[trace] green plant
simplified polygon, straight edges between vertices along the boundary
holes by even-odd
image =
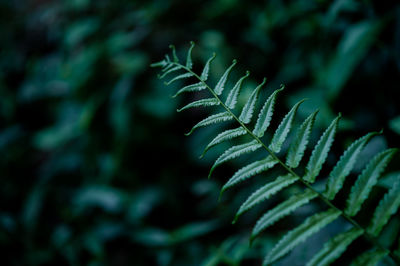
[[[313,215],[305,220],[302,224],[288,232],[267,255],[264,260],[265,265],[271,264],[284,256],[309,237],[341,216],[351,224],[352,228],[333,237],[324,246],[308,263],[308,265],[328,265],[340,257],[353,241],[362,236],[371,243],[374,248],[358,256],[354,261],[353,265],[374,265],[385,256],[390,256],[395,263],[400,263],[399,250],[393,250],[380,244],[378,238],[383,228],[400,205],[400,178],[398,177],[393,185],[380,201],[367,227],[361,226],[354,218],[370,195],[371,190],[397,150],[387,149],[375,155],[358,177],[348,196],[346,207],[342,210],[333,204],[334,198],[342,188],[346,178],[352,170],[362,150],[370,139],[381,132],[369,133],[355,141],[347,148],[330,173],[323,192],[319,192],[313,185],[325,162],[335,137],[341,115],[338,115],[324,132],[315,146],[305,167],[304,176],[297,172],[304,156],[318,111],[313,112],[302,122],[285,155],[285,162],[281,150],[292,128],[296,113],[304,99],[295,104],[282,120],[273,135],[269,146],[261,140],[269,126],[271,121],[277,96],[284,88],[283,86],[271,94],[265,102],[251,131],[249,125],[252,120],[258,98],[258,95],[266,80],[256,87],[248,98],[239,115],[234,113],[238,97],[243,81],[249,76],[249,72],[239,79],[229,92],[224,102],[221,98],[229,75],[236,63],[236,59],[227,69],[213,88],[207,82],[210,70],[210,66],[216,55],[214,54],[206,63],[200,75],[194,73],[191,55],[195,43],[191,43],[185,65],[181,64],[172,45],[172,60],[167,54],[164,60],[151,65],[155,67],[162,67],[161,79],[172,73],[177,74],[165,84],[168,85],[179,80],[191,78],[197,81],[180,89],[174,96],[175,97],[185,92],[208,90],[212,96],[189,103],[178,111],[196,107],[221,106],[223,111],[209,116],[198,123],[185,135],[190,135],[195,129],[226,121],[236,121],[238,127],[221,132],[207,145],[202,156],[213,146],[240,136],[248,135],[252,140],[231,147],[218,157],[210,171],[209,178],[216,167],[239,156],[264,148],[268,155],[264,159],[253,162],[238,170],[222,188],[221,193],[247,179],[279,165],[285,170],[285,174],[257,189],[240,207],[235,217],[234,222],[245,212],[296,182],[302,184],[305,189],[303,193],[293,195],[289,198],[264,214],[257,222],[251,234],[251,241],[265,229],[317,197],[328,206],[327,210]]]

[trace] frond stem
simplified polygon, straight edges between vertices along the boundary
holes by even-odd
[[[197,74],[187,67],[176,62],[172,62],[173,65],[179,66],[183,69],[191,74],[202,83],[217,100],[222,107],[239,123],[241,127],[265,149],[281,166],[291,174],[296,177],[297,177],[300,182],[309,189],[316,193],[321,200],[330,207],[340,212],[341,216],[357,228],[362,230],[364,238],[372,244],[382,250],[387,251],[390,257],[400,266],[400,258],[390,250],[384,247],[379,243],[375,237],[367,233],[365,229],[357,222],[352,218],[346,214],[341,209],[337,207],[321,193],[312,187],[310,183],[306,181],[296,173],[279,158],[277,156],[271,149],[262,142],[260,138],[255,135],[223,102],[210,86],[203,80]]]

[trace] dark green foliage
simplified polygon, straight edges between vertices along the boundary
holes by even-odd
[[[326,179],[343,153],[353,141],[369,132],[384,130],[384,135],[374,137],[359,155],[356,163],[333,200],[336,205],[346,209],[347,198],[358,175],[373,156],[389,147],[400,147],[398,120],[400,109],[397,96],[400,64],[400,17],[398,1],[310,0],[295,1],[171,0],[1,0],[0,5],[0,245],[2,252],[0,265],[64,265],[118,266],[133,265],[213,265],[217,266],[260,265],[265,255],[285,232],[302,223],[309,215],[326,210],[326,205],[295,183],[280,191],[242,215],[235,225],[231,225],[235,213],[248,196],[264,185],[287,173],[261,148],[218,166],[210,180],[206,178],[208,169],[216,158],[231,146],[250,141],[247,131],[237,125],[230,127],[232,120],[223,123],[224,127],[211,126],[198,130],[188,139],[182,134],[212,110],[219,111],[222,105],[211,105],[205,110],[196,106],[176,115],[175,111],[210,94],[204,86],[182,87],[193,81],[193,77],[176,81],[166,88],[148,65],[162,57],[172,42],[177,47],[169,56],[171,61],[181,60],[186,68],[188,40],[197,40],[191,56],[194,71],[214,86],[235,58],[239,59],[225,83],[222,95],[225,103],[232,111],[243,107],[252,91],[268,76],[267,82],[260,89],[250,125],[257,123],[261,109],[276,89],[285,88],[276,95],[276,105],[269,103],[254,134],[269,141],[283,118],[297,102],[306,99],[297,110],[291,130],[281,148],[280,158],[301,174],[320,135],[340,111],[342,115],[334,144],[314,185],[323,193]],[[395,155],[354,218],[366,228],[384,194],[392,188],[397,175],[400,156]],[[340,217],[276,264],[286,265],[305,264],[323,247],[322,240],[348,230]],[[302,206],[288,213],[282,220],[269,226],[255,237],[250,249],[248,241],[251,229],[258,219],[290,199]],[[364,262],[386,254],[359,237],[336,263],[346,266],[365,249],[376,253],[362,258]],[[397,212],[380,233],[379,242],[400,254],[398,235],[400,220]],[[301,121],[312,115],[316,108],[320,109],[308,137],[302,133],[305,152],[301,154],[301,145],[289,155],[290,148],[300,128]],[[238,90],[239,96],[228,103],[228,94],[241,77],[246,77]],[[173,79],[180,70],[172,67],[159,75],[165,75],[164,82]],[[201,160],[196,160],[213,138],[219,139]],[[237,173],[236,178],[217,201],[220,190]],[[216,138],[223,129],[234,131]],[[387,255],[380,263],[391,265]],[[210,58],[211,71],[203,67]],[[272,105],[274,116],[267,116]],[[170,100],[176,93],[183,97]],[[270,217],[267,222],[286,213]],[[264,159],[268,164],[257,164]]]

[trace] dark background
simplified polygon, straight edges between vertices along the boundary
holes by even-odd
[[[343,150],[352,140],[370,131],[378,131],[383,128],[385,137],[378,137],[367,147],[366,156],[386,147],[400,147],[400,107],[398,93],[400,82],[400,5],[397,1],[314,0],[294,1],[249,1],[227,0],[210,1],[46,0],[0,0],[0,241],[1,265],[258,265],[279,234],[315,210],[306,208],[262,237],[254,248],[249,249],[247,237],[260,209],[246,216],[235,226],[230,223],[241,202],[256,186],[257,182],[228,192],[218,204],[219,189],[238,166],[232,163],[217,170],[212,180],[207,180],[208,169],[217,155],[227,147],[223,145],[199,161],[198,157],[206,143],[217,133],[216,128],[200,130],[187,139],[182,136],[207,112],[196,110],[176,114],[175,109],[194,97],[189,95],[176,99],[170,99],[180,84],[167,87],[157,79],[158,70],[150,69],[149,64],[159,60],[169,51],[168,45],[174,43],[182,60],[191,40],[197,42],[193,56],[197,72],[214,50],[218,55],[211,71],[220,75],[235,57],[240,62],[231,76],[233,81],[249,69],[252,75],[242,92],[244,97],[265,75],[269,81],[263,97],[283,83],[287,86],[277,105],[276,117],[282,116],[297,100],[306,97],[310,98],[301,108],[299,117],[303,118],[316,108],[320,108],[316,131],[320,132],[339,111],[344,116],[327,172]],[[311,240],[309,245],[295,251],[283,264],[306,259],[318,249],[320,241]],[[398,235],[400,220],[398,215],[390,225],[393,231],[383,241],[394,241],[390,235]],[[399,160],[397,156],[388,168],[398,171]],[[339,197],[337,204],[343,204],[344,198]]]

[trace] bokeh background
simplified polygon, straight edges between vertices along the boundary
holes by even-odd
[[[232,76],[233,81],[249,69],[252,75],[243,90],[243,97],[266,75],[269,81],[263,97],[284,82],[286,89],[278,101],[277,114],[283,114],[298,99],[309,97],[298,115],[304,118],[312,109],[321,108],[316,128],[320,131],[340,111],[344,117],[330,163],[334,162],[349,142],[369,131],[385,130],[385,137],[378,137],[367,148],[365,157],[387,146],[400,147],[400,107],[398,93],[400,86],[400,4],[396,1],[317,0],[285,1],[281,0],[257,1],[221,0],[211,1],[145,0],[0,0],[0,229],[1,265],[257,265],[279,234],[314,210],[307,208],[264,235],[253,248],[249,248],[247,237],[260,209],[250,213],[236,225],[231,225],[231,221],[240,203],[256,186],[257,182],[227,194],[218,202],[219,189],[241,161],[220,168],[211,180],[206,179],[209,167],[224,145],[211,152],[202,160],[197,160],[204,146],[216,133],[216,128],[201,130],[187,139],[182,134],[207,113],[199,110],[176,114],[176,109],[194,96],[170,99],[180,84],[167,87],[157,77],[158,70],[149,68],[150,63],[160,60],[169,51],[168,44],[175,44],[182,59],[192,39],[197,43],[193,55],[197,71],[214,50],[218,55],[213,66],[213,72],[220,75],[235,57],[240,62]],[[281,262],[285,265],[299,265],[319,247],[318,240],[307,245]],[[400,229],[400,216],[390,223],[391,231],[384,240],[393,242]],[[400,164],[398,157],[389,167],[395,169]],[[276,200],[262,205],[264,209]]]

